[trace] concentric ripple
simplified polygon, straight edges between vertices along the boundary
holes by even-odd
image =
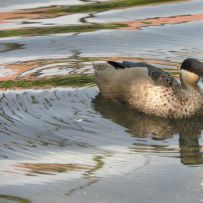
[[[145,115],[128,108],[128,106],[114,103],[105,99],[99,94],[96,87],[84,87],[79,89],[71,88],[58,88],[35,90],[11,90],[0,93],[0,129],[1,135],[0,150],[0,154],[2,166],[0,170],[1,181],[0,186],[1,191],[5,191],[2,195],[3,198],[8,196],[11,201],[8,191],[13,191],[11,196],[18,197],[18,191],[27,191],[27,195],[23,192],[22,198],[27,199],[35,199],[38,203],[38,197],[30,197],[31,192],[33,187],[37,186],[38,190],[44,188],[48,182],[50,186],[48,193],[54,193],[49,197],[53,197],[59,196],[64,203],[63,195],[59,195],[60,192],[64,193],[65,197],[72,197],[79,192],[84,191],[93,185],[97,185],[103,179],[115,177],[122,177],[128,174],[134,174],[154,167],[155,159],[160,159],[164,162],[174,162],[175,160],[185,165],[199,166],[203,163],[202,152],[199,137],[201,136],[203,119],[179,120],[171,120],[161,119]],[[53,191],[57,184],[62,189]],[[26,188],[26,185],[34,185],[31,187]],[[46,202],[51,201],[46,196]],[[47,194],[44,193],[40,198]],[[19,190],[15,189],[17,185]]]
[[[143,6],[102,12],[98,12],[92,8],[86,13],[79,11],[67,12],[69,8],[83,9],[84,5],[98,1],[90,0],[72,0],[68,1],[38,0],[33,1],[21,0],[14,2],[10,0],[2,1],[1,15],[0,64],[0,86],[5,89],[0,91],[0,202],[51,203],[106,202],[127,203],[138,202],[163,203],[180,202],[203,202],[202,192],[203,142],[203,118],[181,119],[166,119],[148,116],[131,109],[126,105],[115,103],[105,99],[100,95],[95,83],[92,65],[93,61],[119,60],[129,60],[149,63],[166,70],[175,75],[180,67],[181,61],[188,57],[203,59],[202,24],[203,26],[202,0],[180,1],[167,4]],[[16,88],[34,88],[39,90]],[[120,23],[115,27],[114,23]],[[15,88],[10,90],[5,88]],[[82,4],[81,6],[72,6]]]
[[[147,116],[138,112],[128,109],[128,106],[117,104],[105,99],[100,95],[95,87],[75,89],[73,88],[57,88],[49,90],[22,90],[1,92],[0,102],[0,130],[2,134],[0,146],[1,152],[1,157],[23,158],[24,156],[33,158],[33,153],[38,155],[57,150],[69,149],[78,150],[87,148],[87,150],[108,148],[108,145],[117,145],[129,147],[132,151],[141,152],[144,150],[155,152],[176,152],[176,157],[179,150],[177,135],[180,135],[179,141],[180,147],[189,146],[198,147],[198,139],[201,134],[203,120],[200,118],[196,119],[178,120],[170,120]],[[123,129],[118,135],[117,132],[120,128]],[[125,139],[126,144],[121,140]],[[156,144],[158,140],[160,144]]]

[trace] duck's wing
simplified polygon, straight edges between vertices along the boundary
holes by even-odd
[[[175,87],[175,88],[180,87],[180,83],[167,72],[162,70],[161,69],[149,64],[142,62],[136,62],[138,63],[126,61],[120,62],[111,61],[107,61],[107,63],[113,67],[118,70],[121,69],[135,68],[139,68],[144,67],[142,68],[147,68],[148,72],[148,76],[152,79],[155,85],[161,86],[172,87],[172,88]]]
[[[136,67],[147,67],[149,69],[156,69],[158,68],[154,66],[143,62],[131,62],[127,61],[119,62],[112,61],[108,61],[106,62],[115,68],[118,69],[122,69]]]

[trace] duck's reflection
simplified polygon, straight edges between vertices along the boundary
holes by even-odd
[[[126,105],[119,104],[103,98],[99,93],[93,101],[94,108],[106,118],[110,119],[115,122],[127,128],[129,133],[133,136],[143,138],[150,137],[155,140],[164,140],[178,134],[179,136],[179,145],[180,159],[183,164],[188,165],[194,165],[203,164],[203,154],[201,151],[201,147],[199,144],[199,140],[203,126],[203,117],[187,119],[168,119],[149,116],[131,109]]]

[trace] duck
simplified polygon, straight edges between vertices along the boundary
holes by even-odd
[[[178,80],[166,71],[148,63],[124,61],[120,62],[114,61],[109,61],[93,63],[94,70],[96,78],[96,82],[100,92],[103,97],[119,103],[124,103],[128,105],[130,109],[135,109],[146,114],[166,118],[187,118],[195,116],[203,116],[203,94],[198,84],[200,79],[203,74],[203,63],[194,58],[187,58],[181,63],[179,74],[180,80]]]

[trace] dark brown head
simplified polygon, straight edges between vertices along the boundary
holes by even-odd
[[[201,75],[202,77],[203,75],[203,63],[196,59],[192,58],[188,58],[183,61],[180,70],[180,76],[182,83],[185,87],[197,87],[197,83],[199,80]]]
[[[203,63],[201,62],[197,59],[192,58],[188,58],[183,61],[180,69],[182,70],[183,69],[187,71],[191,72],[200,76],[203,76]]]

